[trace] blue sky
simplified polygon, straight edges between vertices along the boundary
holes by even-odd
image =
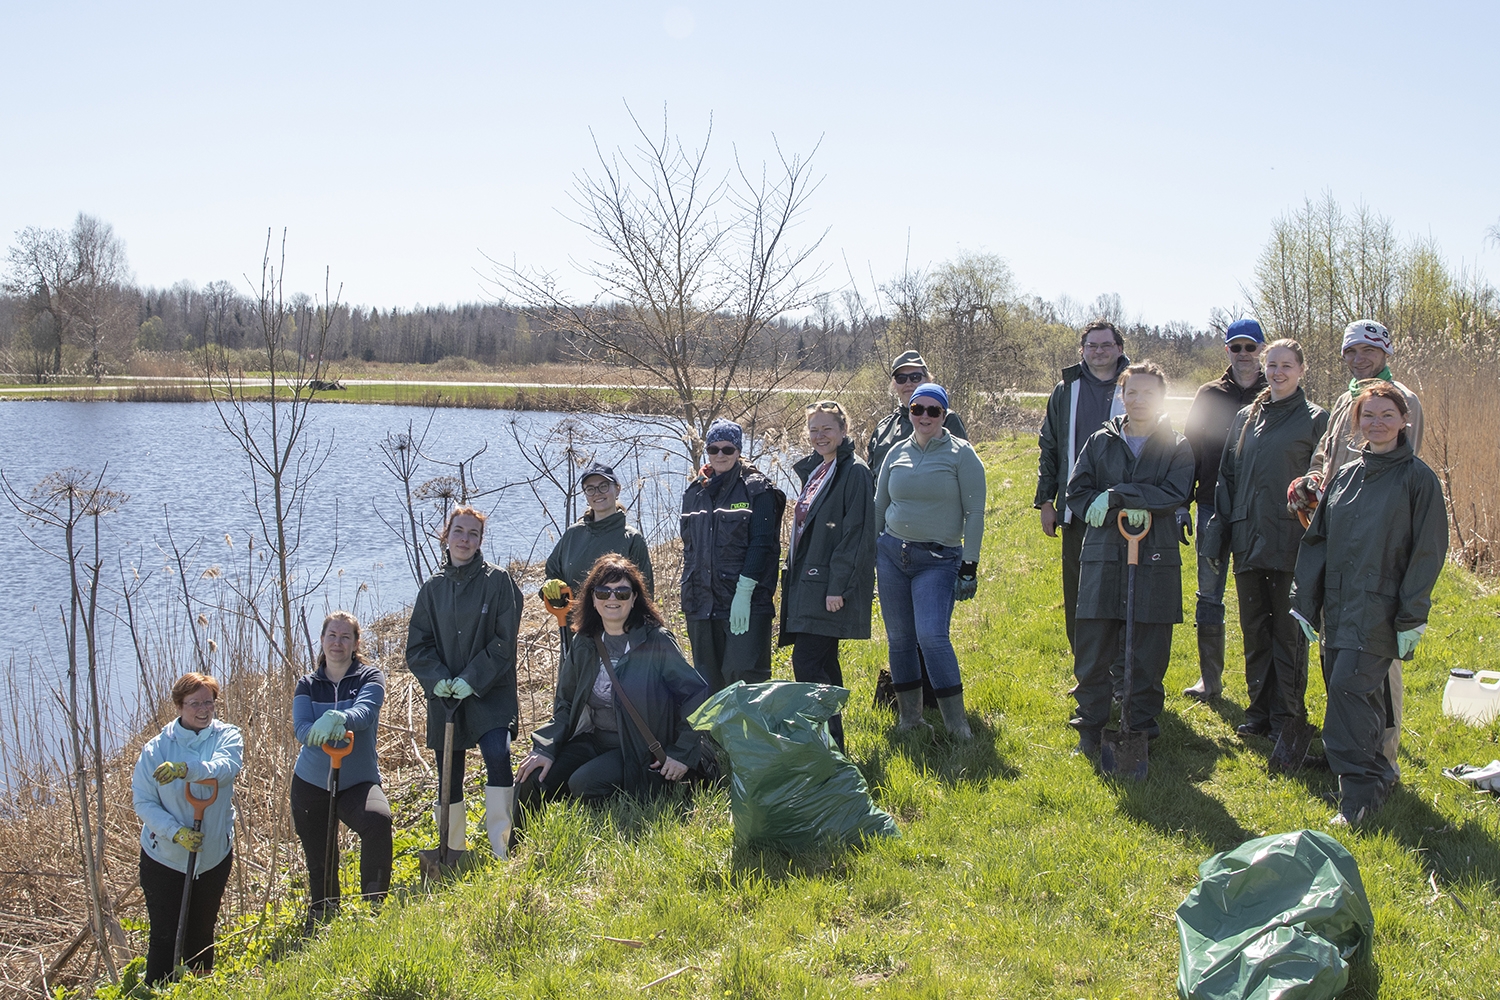
[[[1206,323],[1210,308],[1236,304],[1274,217],[1328,191],[1350,208],[1361,201],[1392,219],[1400,233],[1432,237],[1453,261],[1500,273],[1500,249],[1485,244],[1486,229],[1500,220],[1500,148],[1493,52],[1500,6],[1480,3],[837,3],[133,4],[1,3],[0,239],[27,225],[66,227],[80,209],[113,223],[143,284],[236,279],[257,269],[267,227],[289,228],[288,283],[311,292],[328,266],[346,301],[390,307],[479,299],[482,253],[562,272],[591,248],[564,216],[573,174],[593,164],[592,132],[607,147],[632,141],[625,103],[654,123],[666,105],[674,132],[695,143],[713,114],[716,156],[727,166],[732,146],[751,162],[821,144],[814,163],[824,183],[808,207],[806,236],[826,230],[827,288],[843,283],[846,257],[864,288],[899,271],[907,252],[919,267],[970,249],[1003,255],[1022,289],[1048,298],[1118,293],[1133,317]]]

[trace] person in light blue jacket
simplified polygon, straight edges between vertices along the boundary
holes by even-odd
[[[304,745],[297,758],[291,789],[292,818],[306,858],[309,884],[308,928],[337,911],[340,895],[336,854],[329,893],[325,899],[326,850],[330,800],[330,756],[323,748],[326,743],[342,744],[348,731],[355,734],[353,745],[341,763],[335,812],[339,818],[359,835],[361,893],[377,910],[388,889],[393,855],[391,807],[381,785],[377,751],[377,728],[387,679],[381,670],[365,661],[360,650],[360,626],[356,617],[347,611],[334,611],[325,618],[321,632],[317,670],[299,680],[292,699],[295,736]]]
[[[201,673],[187,673],[174,683],[171,694],[179,716],[144,746],[131,778],[134,808],[143,825],[141,834],[140,877],[150,924],[146,982],[157,983],[170,977],[189,851],[198,853],[184,949],[184,964],[198,972],[211,971],[214,960],[214,926],[232,865],[233,781],[242,768],[243,742],[239,728],[214,718],[220,688],[216,679]],[[211,790],[200,783],[210,778],[218,781],[217,799],[205,810],[201,831],[193,831],[193,808],[187,800],[186,785],[199,783],[192,793],[202,800]]]

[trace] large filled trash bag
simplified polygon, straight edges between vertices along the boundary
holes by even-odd
[[[747,843],[797,849],[827,843],[855,844],[867,836],[900,836],[893,818],[873,803],[860,770],[835,749],[828,734],[827,720],[842,709],[850,694],[846,688],[808,683],[775,681],[756,684],[737,682],[713,695],[689,717],[694,728],[708,730],[729,760],[731,812],[736,838]]]
[[[1319,831],[1303,830],[1252,840],[1208,859],[1198,868],[1201,880],[1177,909],[1180,949],[1178,991],[1183,1000],[1319,1000],[1336,997],[1347,985],[1350,964],[1369,958],[1375,923],[1355,860],[1333,837]]]

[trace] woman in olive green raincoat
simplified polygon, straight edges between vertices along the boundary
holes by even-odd
[[[410,621],[406,654],[407,666],[428,695],[427,746],[435,752],[441,775],[445,715],[440,699],[460,699],[456,717],[448,847],[458,851],[466,847],[466,816],[463,800],[464,751],[478,745],[486,765],[485,824],[495,855],[506,858],[513,824],[514,789],[508,748],[517,728],[518,706],[515,666],[521,609],[521,592],[505,569],[485,562],[481,549],[486,515],[468,506],[454,508],[440,536],[446,554],[442,566],[419,590]]]
[[[1079,597],[1075,628],[1075,713],[1069,724],[1079,731],[1079,751],[1090,755],[1099,751],[1102,730],[1109,719],[1112,692],[1111,667],[1119,656],[1126,622],[1127,544],[1117,525],[1121,509],[1137,527],[1151,514],[1150,533],[1140,542],[1134,613],[1135,658],[1132,687],[1122,711],[1129,711],[1130,728],[1154,736],[1160,731],[1156,720],[1164,704],[1163,682],[1170,654],[1172,625],[1182,621],[1181,566],[1175,511],[1188,502],[1194,478],[1194,457],[1185,438],[1173,431],[1164,414],[1166,379],[1160,366],[1147,362],[1129,366],[1120,378],[1125,415],[1113,418],[1087,440],[1069,480],[1066,501],[1076,520],[1087,524],[1081,553]]]
[[[1390,666],[1393,659],[1409,660],[1426,627],[1433,589],[1446,557],[1449,535],[1443,496],[1436,474],[1415,456],[1406,435],[1408,405],[1398,386],[1380,382],[1363,391],[1354,404],[1353,417],[1365,442],[1358,459],[1339,468],[1299,546],[1291,608],[1309,641],[1317,641],[1321,625],[1328,702],[1322,736],[1330,769],[1339,777],[1339,813],[1330,821],[1335,825],[1356,825],[1384,803],[1396,781],[1395,762],[1386,757],[1382,744],[1387,723],[1393,715]]]

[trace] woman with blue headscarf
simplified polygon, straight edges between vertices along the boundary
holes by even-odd
[[[713,422],[705,438],[706,464],[685,490],[680,524],[683,552],[680,598],[695,667],[715,692],[739,680],[752,683],[770,680],[774,596],[780,558],[780,526],[786,503],[785,494],[757,469],[743,461],[743,431],[739,424],[722,418]]]
[[[876,566],[881,607],[888,639],[890,668],[898,709],[898,733],[925,728],[921,671],[917,652],[919,643],[947,731],[960,740],[973,736],[966,718],[959,667],[949,634],[954,602],[976,596],[986,488],[984,467],[971,445],[943,427],[950,404],[945,389],[934,383],[923,383],[912,395],[908,406],[914,433],[891,448],[880,468],[875,501],[876,524],[882,530],[877,540]]]

